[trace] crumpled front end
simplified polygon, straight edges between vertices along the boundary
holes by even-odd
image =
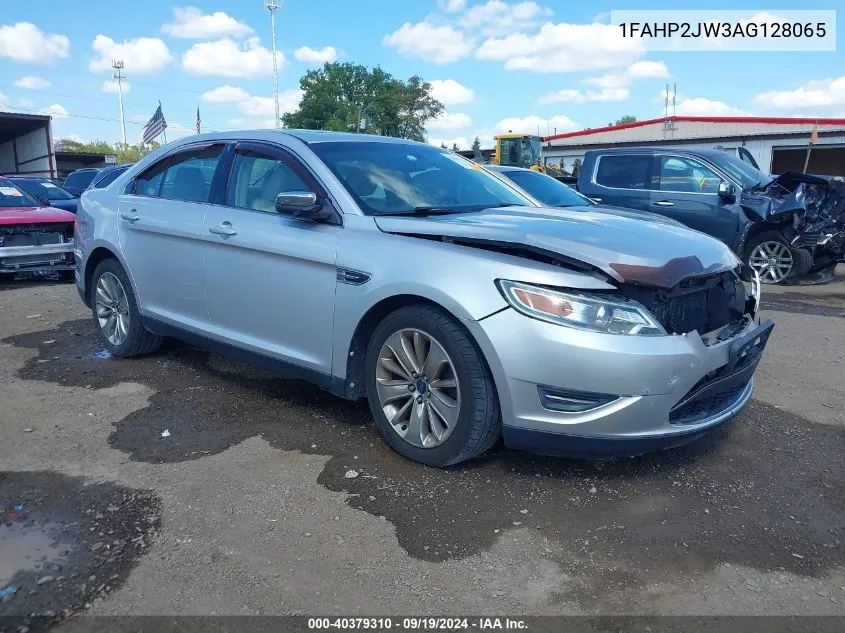
[[[845,258],[845,177],[822,177],[792,172],[787,172],[774,180],[762,191],[744,192],[740,202],[745,210],[760,220],[771,221],[785,220],[791,217],[791,223],[785,227],[785,233],[796,260],[800,265],[793,276],[832,266]]]
[[[31,224],[14,224],[0,225],[0,273],[9,274],[18,274],[22,273],[39,274],[73,270],[75,266],[73,252],[73,223],[33,223]]]

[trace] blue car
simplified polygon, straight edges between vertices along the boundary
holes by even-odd
[[[64,188],[75,195],[80,196],[86,190],[106,187],[130,167],[132,163],[126,164],[112,165],[102,168],[83,168],[75,171],[68,175],[64,182]]]
[[[53,207],[76,213],[78,201],[78,197],[61,186],[57,185],[50,179],[46,177],[20,176],[11,176],[8,179],[32,196],[45,200]]]

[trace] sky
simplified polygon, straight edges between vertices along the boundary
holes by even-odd
[[[544,135],[604,126],[626,114],[642,119],[663,116],[665,84],[677,84],[677,115],[845,117],[845,49],[842,35],[836,34],[836,52],[793,52],[653,51],[619,35],[619,27],[608,24],[610,10],[675,10],[677,2],[652,0],[599,2],[474,0],[277,0],[277,41],[281,111],[294,110],[300,97],[299,78],[309,69],[331,60],[379,66],[403,80],[415,74],[432,83],[434,95],[445,105],[445,113],[428,126],[429,142],[468,148],[476,134],[488,148],[495,133],[511,131]],[[119,106],[111,59],[123,59],[127,142],[138,142],[143,126],[161,101],[169,140],[193,133],[199,107],[203,131],[273,127],[274,109],[270,18],[262,0],[146,0],[142,2],[29,0],[21,3],[4,0],[0,20],[0,110],[52,114],[55,138],[120,140]],[[796,8],[794,2],[770,0],[750,7],[770,13]],[[735,2],[707,0],[707,10],[736,9]],[[814,2],[811,9],[835,9],[838,1]]]

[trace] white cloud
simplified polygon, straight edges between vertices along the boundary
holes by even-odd
[[[188,72],[195,74],[229,77],[250,78],[271,75],[273,71],[273,56],[271,51],[262,46],[257,36],[246,40],[242,46],[229,39],[198,43],[192,46],[182,57],[182,67]],[[288,61],[282,53],[277,52],[277,61],[279,70],[286,68]]]
[[[247,116],[255,118],[268,118],[272,127],[275,114],[274,111],[275,106],[273,97],[261,97],[253,95],[244,100],[237,103],[237,107]],[[302,91],[298,89],[291,89],[279,93],[280,114],[294,111],[298,108],[302,95]]]
[[[822,108],[837,107],[845,105],[845,76],[809,81],[793,90],[769,91],[756,95],[752,101],[757,105],[763,107],[779,109],[789,109],[798,107],[805,108]]]
[[[473,6],[465,13],[460,22],[462,26],[469,30],[477,30],[486,36],[493,36],[511,34],[538,25],[542,18],[552,15],[551,9],[542,6],[532,1],[525,1],[514,4],[510,4],[499,0],[489,0],[486,4]]]
[[[439,9],[445,12],[450,13],[456,13],[461,11],[465,8],[466,4],[466,0],[437,0],[437,5]]]
[[[431,93],[433,97],[445,105],[455,105],[467,103],[473,101],[475,95],[473,90],[451,79],[445,80],[433,80],[429,82],[431,85]]]
[[[203,102],[222,103],[236,103],[248,99],[250,95],[242,88],[229,85],[224,85],[208,91],[202,94],[200,98]]]
[[[675,113],[680,116],[749,116],[750,113],[722,102],[699,97],[695,98],[682,97],[677,103]]]
[[[445,144],[450,151],[455,144],[459,150],[466,150],[471,148],[472,140],[462,136],[461,137],[449,138],[437,138],[431,137],[428,139],[428,143],[435,146],[440,147]]]
[[[617,87],[607,87],[597,91],[591,90],[583,91],[575,89],[565,89],[544,95],[539,99],[539,103],[543,104],[561,102],[581,103],[588,102],[613,102],[624,101],[630,98],[630,93],[627,88]]]
[[[578,91],[559,91],[563,93],[580,94],[584,97],[580,101],[617,101],[626,100],[629,96],[629,91],[620,89],[628,87],[636,79],[664,78],[669,76],[668,69],[664,62],[639,61],[632,64],[621,73],[614,73],[583,79],[582,83],[589,86],[595,86],[602,89],[601,93],[582,93]],[[552,97],[556,92],[541,98],[541,103],[546,99],[553,101]],[[559,100],[578,100],[577,98],[569,99],[558,99]]]
[[[242,88],[229,85],[225,85],[206,92],[200,97],[202,101],[209,103],[234,104],[240,112],[254,122],[260,119],[263,127],[274,127],[275,109],[274,98],[251,95]],[[280,115],[297,109],[302,96],[302,91],[298,89],[280,91],[279,97]],[[238,124],[229,123],[233,125],[242,125],[246,119],[238,117]]]
[[[69,56],[70,46],[70,41],[66,36],[55,34],[45,34],[34,24],[27,22],[20,22],[13,25],[0,25],[0,57],[7,57],[21,63],[48,64]]]
[[[219,11],[209,14],[204,14],[201,10],[194,7],[173,7],[174,21],[163,25],[162,32],[176,38],[199,39],[227,36],[242,37],[252,33],[253,29],[243,22],[236,19],[224,12]]]
[[[63,106],[59,104],[54,104],[40,109],[38,113],[52,116],[54,118],[65,118],[69,116],[69,111]]]
[[[416,24],[406,23],[392,34],[384,37],[383,44],[396,48],[401,55],[408,57],[417,57],[438,64],[446,64],[454,62],[468,56],[472,51],[473,43],[464,33],[448,25],[435,25],[427,21],[423,21]]]
[[[429,122],[427,128],[433,131],[450,131],[463,129],[469,127],[472,122],[471,118],[467,115],[463,113],[444,113]]]
[[[632,64],[626,71],[628,76],[634,78],[666,78],[670,76],[667,66],[664,62],[656,61],[641,60]]]
[[[547,23],[535,34],[516,33],[505,37],[487,39],[478,49],[475,55],[477,59],[491,61],[502,61],[507,70],[521,70],[545,73],[583,71],[627,67],[644,55],[643,42],[630,38],[623,38],[621,31],[617,26],[596,23],[592,24]]]
[[[105,93],[115,94],[119,94],[118,84],[116,80],[112,79],[113,80],[105,80],[101,87],[101,91]],[[131,91],[131,84],[127,81],[124,80],[122,83],[122,90],[124,94],[125,94]]]
[[[299,48],[293,53],[296,60],[303,63],[314,64],[331,63],[337,61],[338,55],[336,49],[331,46],[327,46],[321,49],[314,49],[304,46]]]
[[[14,82],[14,86],[21,88],[35,90],[46,88],[51,86],[51,82],[43,78],[36,76],[25,76]]]
[[[581,126],[564,115],[554,116],[548,119],[543,118],[535,115],[524,117],[519,117],[507,118],[499,121],[495,126],[495,133],[509,133],[536,134],[545,135],[548,131],[556,128],[558,133],[570,132],[581,129]]]
[[[136,74],[151,74],[159,72],[169,65],[173,58],[166,44],[159,38],[141,37],[119,43],[104,35],[98,34],[91,45],[98,57],[90,61],[89,69],[94,72],[112,70],[112,61],[116,59],[124,61],[126,71]]]

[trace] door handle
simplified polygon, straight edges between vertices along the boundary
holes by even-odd
[[[137,222],[140,218],[140,217],[135,209],[133,209],[128,213],[121,213],[120,216],[123,219],[131,223]]]
[[[602,200],[602,198],[600,197],[591,197],[589,199],[597,203],[600,203]]]
[[[237,234],[237,230],[228,222],[223,222],[220,226],[212,227],[208,230],[213,234],[224,236],[232,236]]]
[[[664,200],[660,201],[657,201],[653,203],[654,205],[659,206],[669,207],[670,206],[674,206],[674,203],[670,201]]]

